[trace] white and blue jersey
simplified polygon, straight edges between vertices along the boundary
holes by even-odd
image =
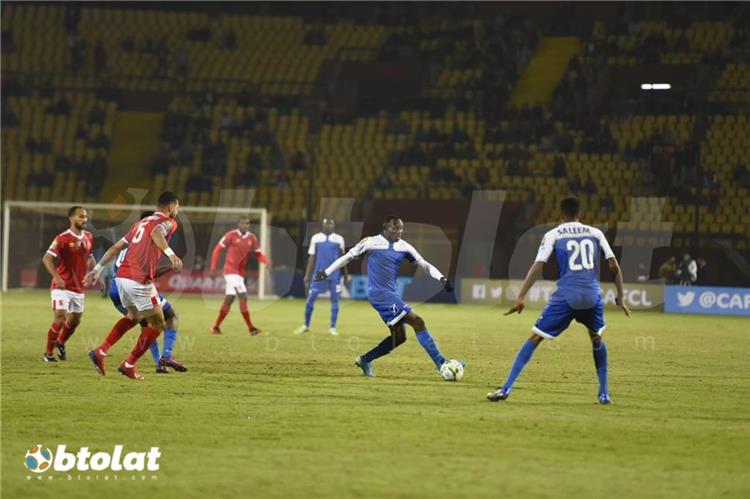
[[[384,322],[389,326],[397,324],[411,309],[399,296],[396,282],[401,262],[406,259],[428,271],[433,278],[439,279],[443,277],[439,271],[425,261],[422,257],[410,244],[403,240],[392,242],[381,235],[365,238],[348,252],[342,259],[342,264],[359,257],[367,252],[368,299],[373,307],[377,310]],[[332,265],[330,271],[336,270],[337,265]],[[330,273],[328,268],[325,273]]]
[[[124,315],[128,313],[127,309],[122,304],[116,283],[116,277],[111,280],[108,294],[114,306]],[[119,254],[115,261],[113,275],[116,276],[120,266],[124,260],[127,252],[127,248],[124,248]],[[172,307],[170,303],[164,296],[160,295],[158,297],[162,310],[165,311]]]
[[[560,225],[546,233],[542,240],[536,258],[537,262],[547,262],[553,252],[559,269],[559,275],[556,289],[532,330],[543,337],[551,339],[562,333],[574,318],[599,335],[604,329],[603,305],[599,280],[600,254],[604,254],[605,259],[614,258],[614,254],[603,233],[599,229],[576,222],[569,222]]]
[[[344,253],[345,249],[345,243],[344,239],[341,235],[334,233],[329,235],[319,232],[312,236],[309,247],[308,255],[315,257],[315,265],[314,272],[317,273],[326,269]],[[341,270],[336,270],[325,280],[339,282],[341,278]]]

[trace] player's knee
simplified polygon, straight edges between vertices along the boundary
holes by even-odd
[[[81,320],[80,317],[73,316],[68,318],[67,319],[66,321],[69,326],[74,328],[78,326],[79,325]]]
[[[416,316],[414,320],[411,323],[412,327],[414,328],[415,332],[420,332],[425,330],[426,329],[426,325],[424,321],[421,317],[417,316]]]
[[[590,332],[590,339],[593,345],[596,346],[602,343],[602,341],[603,341],[601,336],[595,333]]]
[[[399,325],[391,329],[391,333],[393,340],[394,348],[402,344],[406,341],[406,332],[403,325]]]
[[[148,327],[149,324],[147,320],[146,319],[142,319],[139,323],[140,326],[143,327]]]
[[[235,296],[233,295],[227,295],[225,298],[225,303],[227,306],[231,306],[233,303],[235,299]]]
[[[247,295],[243,293],[238,293],[237,296],[238,300],[242,303],[245,303],[247,300]]]

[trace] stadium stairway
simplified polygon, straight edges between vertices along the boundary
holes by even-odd
[[[113,134],[109,173],[107,180],[100,194],[100,202],[110,203],[127,201],[122,198],[123,186],[152,189],[152,172],[149,170],[152,160],[156,155],[160,146],[159,138],[164,112],[119,111]]]
[[[527,105],[532,106],[538,104],[545,106],[549,103],[556,87],[563,75],[569,62],[574,55],[579,55],[582,50],[581,41],[576,37],[544,37],[540,41],[531,59],[521,75],[509,101],[509,107],[518,108]]]

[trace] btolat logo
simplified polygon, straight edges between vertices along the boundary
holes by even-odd
[[[123,453],[123,445],[115,445],[113,452],[97,452],[92,454],[87,447],[81,447],[77,453],[68,452],[65,445],[58,445],[54,454],[50,449],[39,444],[30,448],[26,453],[24,463],[27,469],[34,473],[41,473],[51,469],[60,472],[66,472],[74,470],[81,471],[155,471],[159,470],[158,460],[161,455],[159,447],[151,447],[148,452],[133,452]]]

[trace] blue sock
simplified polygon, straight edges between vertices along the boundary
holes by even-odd
[[[331,328],[335,328],[339,311],[339,302],[337,298],[336,300],[332,300],[331,305],[331,315],[330,326]]]
[[[503,385],[502,390],[507,392],[510,391],[514,383],[532,356],[537,346],[538,345],[529,339],[523,345],[519,351],[513,363],[507,379]]]
[[[177,336],[177,331],[173,329],[166,329],[164,334],[163,357],[168,359],[173,356],[173,350],[176,342]]]
[[[158,367],[159,363],[160,357],[158,342],[155,340],[150,347],[150,352],[154,361],[157,365]]]
[[[368,352],[361,356],[363,360],[367,362],[371,362],[378,358],[388,354],[395,348],[399,345],[395,343],[395,340],[393,336],[388,336],[381,341],[378,345]]]
[[[445,361],[445,359],[440,352],[438,347],[433,338],[427,330],[415,333],[419,342],[434,362],[438,369]]]
[[[593,353],[596,370],[599,381],[599,396],[604,395],[608,393],[608,353],[606,345],[602,340],[598,344],[594,344],[593,349]]]
[[[306,302],[305,315],[305,326],[309,328],[314,307],[314,303],[317,297],[317,292],[310,292],[310,293]]]

